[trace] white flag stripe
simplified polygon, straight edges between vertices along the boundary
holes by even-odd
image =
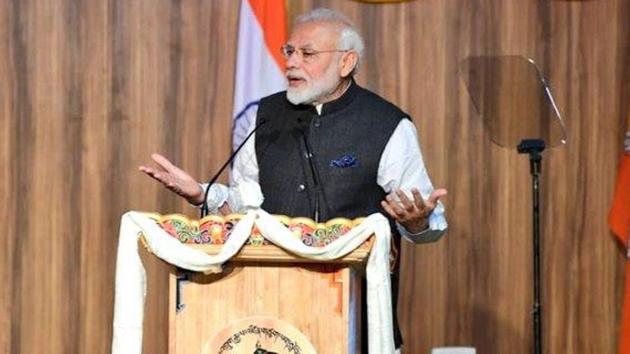
[[[255,107],[245,115],[241,114],[252,102],[256,102],[261,98],[276,92],[285,90],[287,85],[282,71],[271,54],[271,50],[280,50],[280,48],[267,48],[263,30],[252,9],[248,0],[243,0],[241,5],[237,51],[236,79],[234,95],[233,118],[235,119],[233,131],[233,150],[239,145],[249,129],[250,125],[253,121],[253,115],[256,111]]]

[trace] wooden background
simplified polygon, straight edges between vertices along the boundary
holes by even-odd
[[[568,145],[545,152],[542,183],[543,219],[544,329],[546,353],[615,353],[621,301],[623,255],[604,222],[612,195],[617,162],[621,152],[628,92],[625,88],[630,54],[630,0],[553,1],[549,0],[422,0],[390,5],[368,5],[353,1],[302,1],[289,1],[291,16],[318,5],[343,10],[362,30],[367,41],[366,59],[357,81],[393,101],[414,117],[433,182],[450,190],[445,202],[450,225],[447,237],[435,244],[404,247],[401,304],[402,325],[406,340],[405,353],[428,353],[431,347],[443,345],[472,345],[482,354],[529,353],[531,345],[530,180],[528,158],[491,143],[457,73],[458,63],[468,55],[513,54],[535,57],[549,78],[569,129]],[[2,353],[102,354],[110,351],[115,258],[119,217],[125,210],[134,209],[191,214],[195,211],[136,171],[154,150],[165,154],[196,177],[205,178],[220,165],[229,152],[232,97],[239,2],[197,0],[1,0],[0,5],[0,214],[5,230],[0,242],[0,349]],[[154,343],[146,352],[159,353],[164,339],[152,332],[146,335]]]

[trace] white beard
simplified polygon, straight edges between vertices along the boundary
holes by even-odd
[[[336,89],[339,84],[340,79],[337,73],[337,69],[334,65],[329,66],[321,79],[307,83],[306,87],[298,88],[293,88],[289,86],[287,90],[287,98],[293,105],[306,104],[311,104],[322,101],[321,99],[331,94]]]

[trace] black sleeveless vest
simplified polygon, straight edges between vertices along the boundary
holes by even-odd
[[[387,216],[380,206],[387,193],[377,184],[377,174],[381,156],[391,136],[401,120],[408,116],[394,105],[373,93],[360,87],[353,82],[346,92],[338,99],[323,105],[320,116],[313,106],[291,104],[286,98],[286,92],[281,92],[261,99],[257,115],[257,124],[264,122],[257,131],[255,145],[259,171],[259,183],[264,196],[263,209],[273,214],[314,217],[315,208],[319,209],[320,223],[336,217],[355,218],[380,212]],[[398,275],[399,261],[397,258],[392,277],[392,293],[396,348],[402,343],[397,321],[396,309],[398,290]],[[390,219],[395,247],[400,250],[400,237],[394,224]],[[367,332],[366,314],[364,305],[363,328]],[[309,151],[312,156],[312,168],[308,159]]]

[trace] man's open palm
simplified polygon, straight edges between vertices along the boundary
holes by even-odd
[[[203,200],[203,191],[200,187],[198,182],[187,173],[173,164],[166,158],[159,154],[155,153],[151,155],[151,157],[158,167],[154,168],[143,166],[139,166],[139,170],[161,183],[168,189],[183,197],[193,204],[200,204]]]

